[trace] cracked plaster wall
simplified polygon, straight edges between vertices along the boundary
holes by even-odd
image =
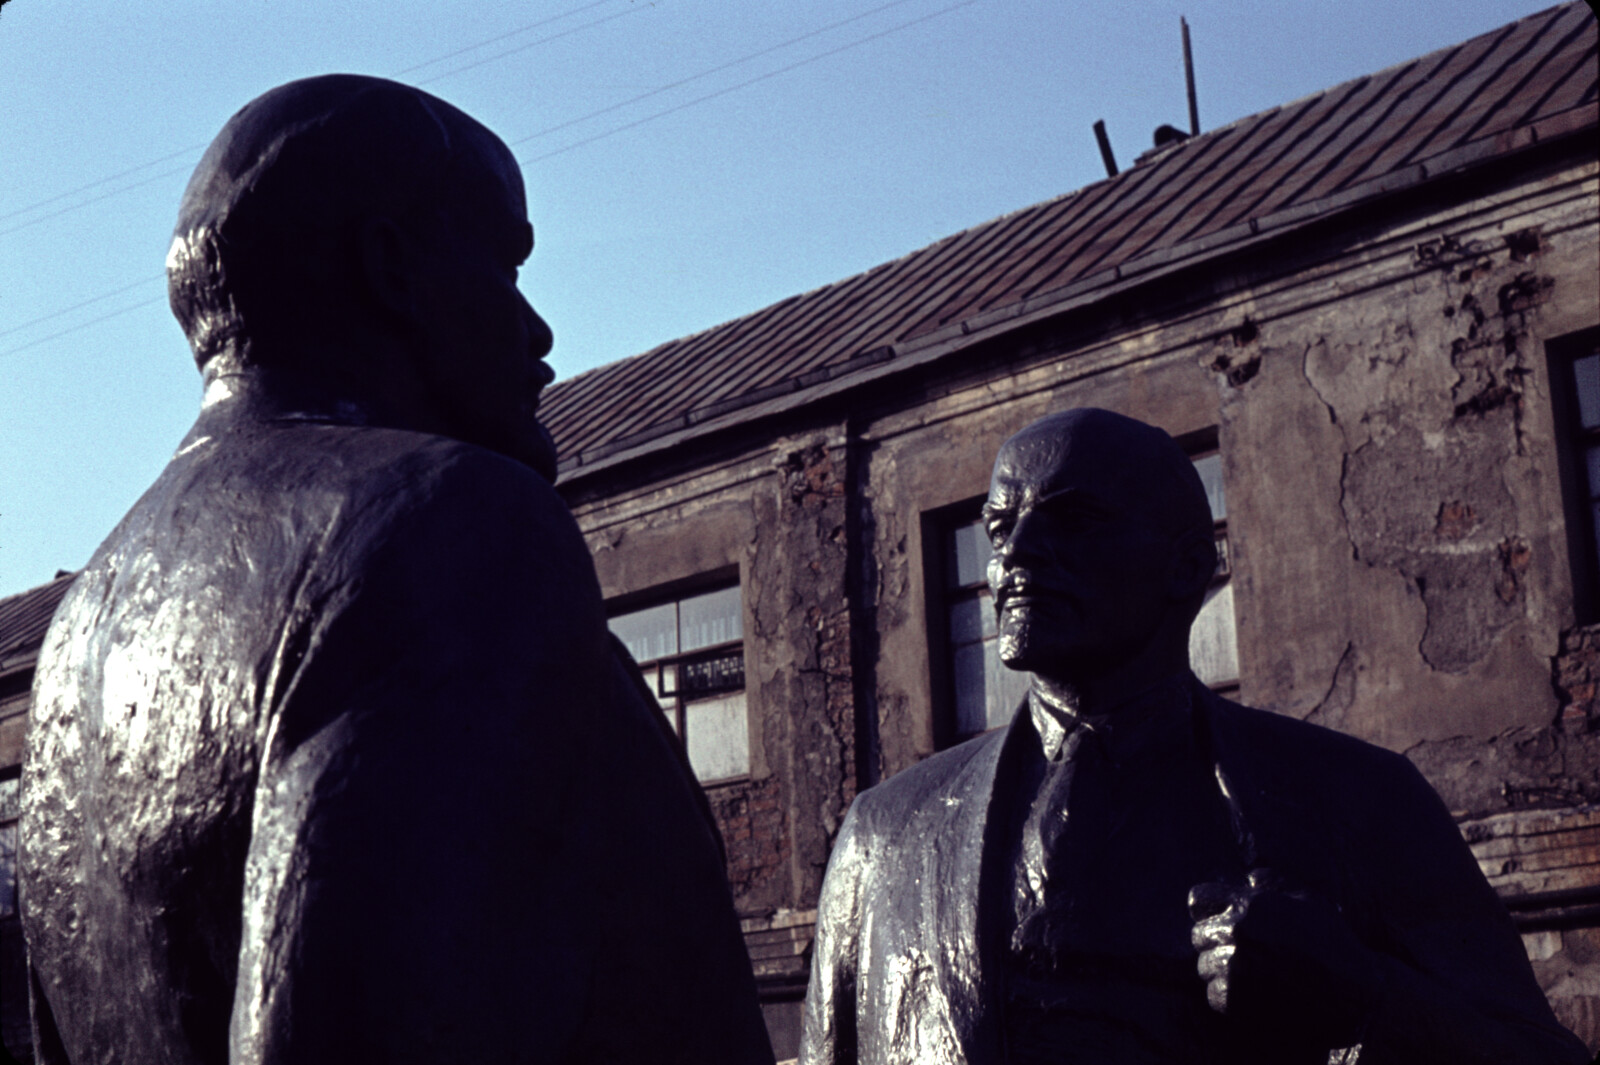
[[[1247,341],[1224,335],[1207,364],[1218,373],[1221,430],[1239,566],[1237,593],[1246,699],[1410,753],[1455,810],[1470,815],[1506,808],[1506,762],[1536,762],[1560,776],[1592,758],[1579,749],[1590,741],[1551,733],[1561,704],[1550,675],[1563,630],[1573,625],[1572,594],[1544,341],[1595,322],[1594,211],[1569,204],[1476,219],[1460,229],[1423,230],[1374,268],[1371,287],[1346,299],[1252,327]],[[1228,363],[1255,366],[1243,381],[1227,374]]]
[[[739,910],[749,915],[814,905],[831,842],[854,791],[855,731],[848,612],[846,608],[845,449],[840,434],[828,431],[773,442],[729,467],[703,471],[640,492],[589,501],[576,507],[606,598],[660,594],[670,598],[700,579],[737,572],[743,592],[747,699],[752,759],[749,780],[707,789],[729,853],[728,873]]]

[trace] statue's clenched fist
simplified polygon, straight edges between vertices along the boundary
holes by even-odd
[[[1382,968],[1376,956],[1360,942],[1337,907],[1320,898],[1288,888],[1271,869],[1255,869],[1244,886],[1208,882],[1192,888],[1188,901],[1199,974],[1206,982],[1210,1007],[1263,1034],[1335,1048],[1358,1044],[1379,997]]]

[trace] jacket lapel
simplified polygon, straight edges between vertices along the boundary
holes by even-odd
[[[1025,700],[1015,713],[1009,727],[977,741],[983,746],[952,780],[944,801],[942,832],[932,838],[948,841],[949,847],[936,847],[932,872],[937,879],[934,920],[925,923],[925,949],[941,963],[937,965],[952,1024],[967,1061],[998,1061],[1001,1048],[998,1002],[1005,947],[1005,891],[1009,881],[1005,779],[1007,766],[1013,762],[1018,725],[1028,709]]]

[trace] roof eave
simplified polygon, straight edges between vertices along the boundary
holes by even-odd
[[[1447,151],[1315,201],[1304,203],[1135,259],[1034,298],[1007,305],[858,356],[829,370],[802,376],[712,408],[685,414],[681,419],[562,461],[557,485],[565,489],[602,472],[610,472],[663,450],[800,409],[883,379],[922,368],[983,341],[1074,311],[1227,255],[1234,254],[1439,179],[1460,174],[1600,127],[1600,105],[1597,101]]]

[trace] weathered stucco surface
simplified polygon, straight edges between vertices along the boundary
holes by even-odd
[[[803,974],[809,920],[834,834],[857,789],[912,765],[947,741],[941,537],[953,515],[986,493],[992,457],[1005,438],[1041,415],[1075,406],[1104,406],[1160,425],[1197,446],[1214,439],[1223,456],[1243,701],[1341,730],[1410,755],[1457,814],[1502,891],[1538,901],[1555,883],[1600,888],[1600,850],[1583,859],[1600,817],[1547,830],[1523,814],[1600,807],[1600,632],[1579,629],[1546,341],[1597,325],[1600,260],[1594,164],[1530,175],[1518,190],[1363,216],[1252,258],[1231,259],[976,345],[931,370],[788,416],[779,428],[731,438],[718,461],[580,490],[574,499],[607,595],[625,603],[737,573],[744,593],[751,777],[709,793],[730,848],[729,875],[770,974]],[[1527,938],[1540,978],[1579,1033],[1600,1043],[1600,971],[1592,933],[1547,905]]]

